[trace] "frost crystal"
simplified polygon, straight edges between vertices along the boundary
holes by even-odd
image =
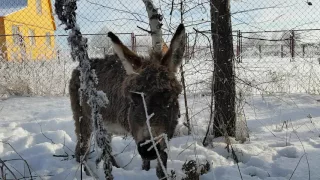
[[[80,27],[76,23],[76,16],[75,10],[77,9],[76,0],[56,0],[55,5],[55,9],[58,16],[62,23],[66,25],[66,30],[70,30],[68,40],[69,44],[71,47],[71,55],[73,59],[79,61],[79,65],[78,69],[80,72],[80,86],[79,90],[80,98],[80,105],[83,105],[83,100],[85,97],[89,100],[86,102],[90,105],[91,109],[91,119],[93,124],[94,130],[94,136],[96,139],[98,147],[102,149],[102,153],[96,161],[98,163],[102,160],[104,160],[104,171],[106,179],[113,179],[112,173],[112,164],[110,159],[111,145],[111,136],[109,136],[106,129],[103,125],[102,116],[100,113],[100,109],[105,106],[108,102],[107,96],[104,92],[96,90],[95,85],[98,84],[98,79],[94,70],[91,69],[90,62],[87,51],[87,38],[83,37],[80,31]],[[80,144],[83,145],[82,141]]]

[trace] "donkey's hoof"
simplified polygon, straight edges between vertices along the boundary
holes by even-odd
[[[162,180],[167,180],[167,178],[165,178],[166,176],[164,172],[163,173],[162,169],[157,167],[156,172],[157,177]]]
[[[150,161],[148,160],[143,160],[142,165],[142,170],[149,171],[150,169]]]
[[[115,156],[111,156],[112,165],[117,168],[121,168],[120,167],[117,163],[114,157]]]
[[[75,151],[75,155],[74,155],[77,162],[80,162],[80,152],[76,147]]]
[[[78,163],[80,163],[80,156],[76,154],[75,153],[75,158]]]
[[[79,145],[80,144],[77,144],[75,150],[75,157],[77,162],[80,162],[81,160],[81,156],[85,155],[88,148],[89,147],[84,147],[80,148]],[[87,157],[87,155],[85,158],[86,161]]]

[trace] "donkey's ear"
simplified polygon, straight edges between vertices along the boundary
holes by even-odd
[[[137,69],[141,66],[142,62],[141,59],[137,54],[132,51],[122,43],[118,37],[113,33],[112,32],[108,32],[108,36],[111,40],[113,44],[113,49],[120,59],[125,69],[127,74],[132,74],[136,73],[133,71]]]
[[[186,41],[185,40],[185,28],[183,24],[180,24],[177,29],[171,41],[170,47],[169,48],[165,55],[163,57],[161,61],[161,64],[168,67],[171,71],[176,72],[182,61],[183,56],[184,54]]]

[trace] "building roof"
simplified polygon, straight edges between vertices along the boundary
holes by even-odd
[[[0,17],[6,16],[13,13],[18,11],[27,7],[28,1],[26,0],[0,0]]]

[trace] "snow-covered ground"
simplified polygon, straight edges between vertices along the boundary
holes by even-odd
[[[180,136],[173,138],[170,142],[170,150],[168,164],[168,170],[174,169],[179,179],[183,176],[181,169],[184,162],[191,159],[197,160],[198,164],[209,161],[211,168],[207,174],[201,176],[201,180],[237,180],[242,178],[246,180],[285,180],[289,179],[296,180],[308,179],[315,180],[320,180],[320,96],[314,96],[303,94],[295,94],[289,95],[275,94],[271,96],[251,96],[246,98],[245,114],[250,132],[250,140],[244,143],[233,142],[233,147],[239,159],[240,174],[237,165],[225,148],[225,144],[217,138],[210,148],[205,148],[200,144],[208,121],[208,107],[209,97],[202,97],[198,96],[192,97],[189,103],[193,117],[192,122],[194,135],[188,136],[184,135],[185,129],[180,124],[177,130]],[[80,169],[79,165],[72,156],[76,141],[70,105],[68,97],[11,97],[0,102],[0,157],[18,178],[25,177],[30,177],[29,168],[35,179],[80,179]],[[150,171],[141,171],[141,159],[136,150],[136,146],[131,137],[124,137],[114,136],[112,144],[113,152],[119,165],[124,168],[113,168],[113,174],[116,180],[139,179],[157,179],[155,172],[156,162],[152,162]],[[102,167],[98,167],[97,174],[103,179]],[[89,163],[93,164],[96,153],[92,153]],[[10,172],[6,171],[7,178],[12,179]],[[54,155],[69,155],[66,157],[54,157]],[[83,173],[84,180],[90,178]],[[181,98],[181,107],[183,107],[183,102]],[[22,157],[27,162],[21,161]]]

